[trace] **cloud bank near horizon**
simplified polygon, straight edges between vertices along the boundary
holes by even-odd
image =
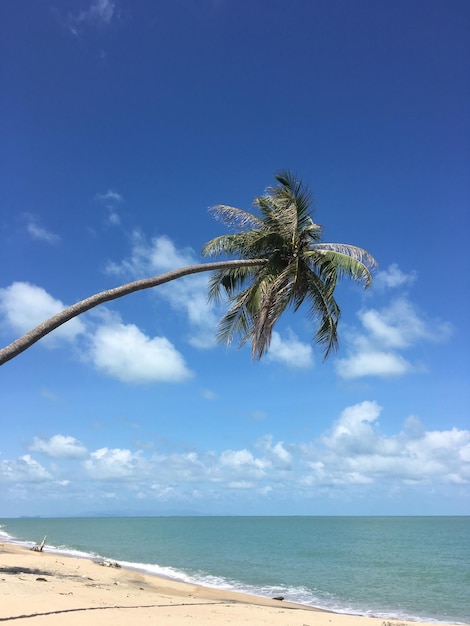
[[[202,449],[167,451],[155,443],[155,448],[115,448],[105,445],[93,450],[72,435],[56,434],[49,437],[36,436],[17,459],[0,459],[0,480],[4,485],[5,495],[11,492],[17,497],[23,486],[34,482],[41,497],[50,496],[59,501],[78,500],[84,507],[112,492],[117,505],[138,506],[144,500],[150,507],[166,504],[196,503],[205,500],[244,497],[268,500],[273,494],[282,499],[294,491],[297,498],[307,502],[320,494],[333,499],[349,490],[393,495],[398,491],[429,490],[463,488],[470,491],[470,431],[455,429],[428,431],[416,416],[407,416],[399,433],[385,434],[378,423],[382,408],[375,401],[365,401],[345,408],[326,431],[314,440],[301,442],[276,441],[268,433],[242,449]]]

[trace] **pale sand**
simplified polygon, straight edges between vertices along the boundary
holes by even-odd
[[[68,557],[46,552],[37,552],[0,542],[0,623],[11,622],[12,626],[73,625],[122,626],[146,624],[179,626],[191,624],[240,626],[250,624],[262,626],[399,626],[405,626],[405,622],[334,614],[289,603],[182,583],[121,568],[107,567],[90,560]]]

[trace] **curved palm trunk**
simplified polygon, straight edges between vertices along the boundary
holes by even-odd
[[[137,291],[152,288],[188,275],[209,271],[241,267],[259,266],[266,263],[266,259],[252,259],[248,260],[240,260],[222,261],[188,266],[156,276],[127,283],[118,287],[103,291],[87,298],[67,308],[45,321],[4,348],[0,350],[0,366],[12,359],[30,347],[46,335],[73,318],[99,305],[119,298]]]

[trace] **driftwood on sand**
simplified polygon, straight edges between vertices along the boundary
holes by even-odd
[[[45,536],[40,544],[40,545],[33,546],[31,549],[32,551],[41,552],[42,552],[46,541],[47,536]]]

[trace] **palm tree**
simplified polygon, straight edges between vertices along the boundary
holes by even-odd
[[[321,242],[322,227],[312,221],[311,214],[312,199],[309,190],[289,172],[282,172],[274,177],[279,184],[267,189],[265,195],[255,199],[253,205],[260,212],[260,217],[240,209],[224,205],[214,206],[212,210],[227,226],[239,228],[240,232],[218,237],[207,243],[202,251],[206,255],[218,255],[222,253],[239,256],[244,259],[266,259],[264,264],[223,267],[215,272],[210,281],[209,298],[219,302],[222,293],[227,294],[231,306],[220,322],[218,340],[222,343],[230,344],[234,336],[239,336],[241,346],[251,340],[253,359],[259,359],[268,351],[274,325],[284,311],[291,305],[295,312],[305,300],[310,304],[310,315],[320,321],[314,340],[325,347],[325,359],[338,345],[337,327],[340,316],[340,310],[333,295],[338,279],[346,275],[369,286],[372,280],[371,272],[376,266],[375,259],[365,250],[351,245]]]
[[[154,287],[191,274],[209,271],[215,272],[210,282],[209,298],[218,302],[223,291],[228,295],[231,306],[220,322],[218,340],[230,344],[236,334],[243,344],[252,339],[252,358],[260,358],[268,350],[275,322],[289,305],[297,310],[306,298],[310,301],[312,316],[320,318],[320,326],[315,337],[317,342],[326,346],[325,357],[337,346],[337,327],[341,311],[332,296],[338,279],[345,275],[364,282],[366,288],[371,284],[371,272],[376,264],[372,256],[362,249],[350,245],[321,243],[321,227],[313,222],[309,214],[311,199],[308,190],[287,171],[275,176],[278,185],[268,189],[264,196],[254,199],[254,206],[261,212],[261,218],[235,207],[220,205],[213,208],[214,213],[230,226],[239,228],[240,232],[215,238],[203,247],[203,255],[239,255],[240,259],[233,259],[184,267],[161,275],[139,280],[96,294],[69,307],[45,321],[0,351],[0,366],[12,359],[58,327],[75,317],[101,304],[138,291]]]

